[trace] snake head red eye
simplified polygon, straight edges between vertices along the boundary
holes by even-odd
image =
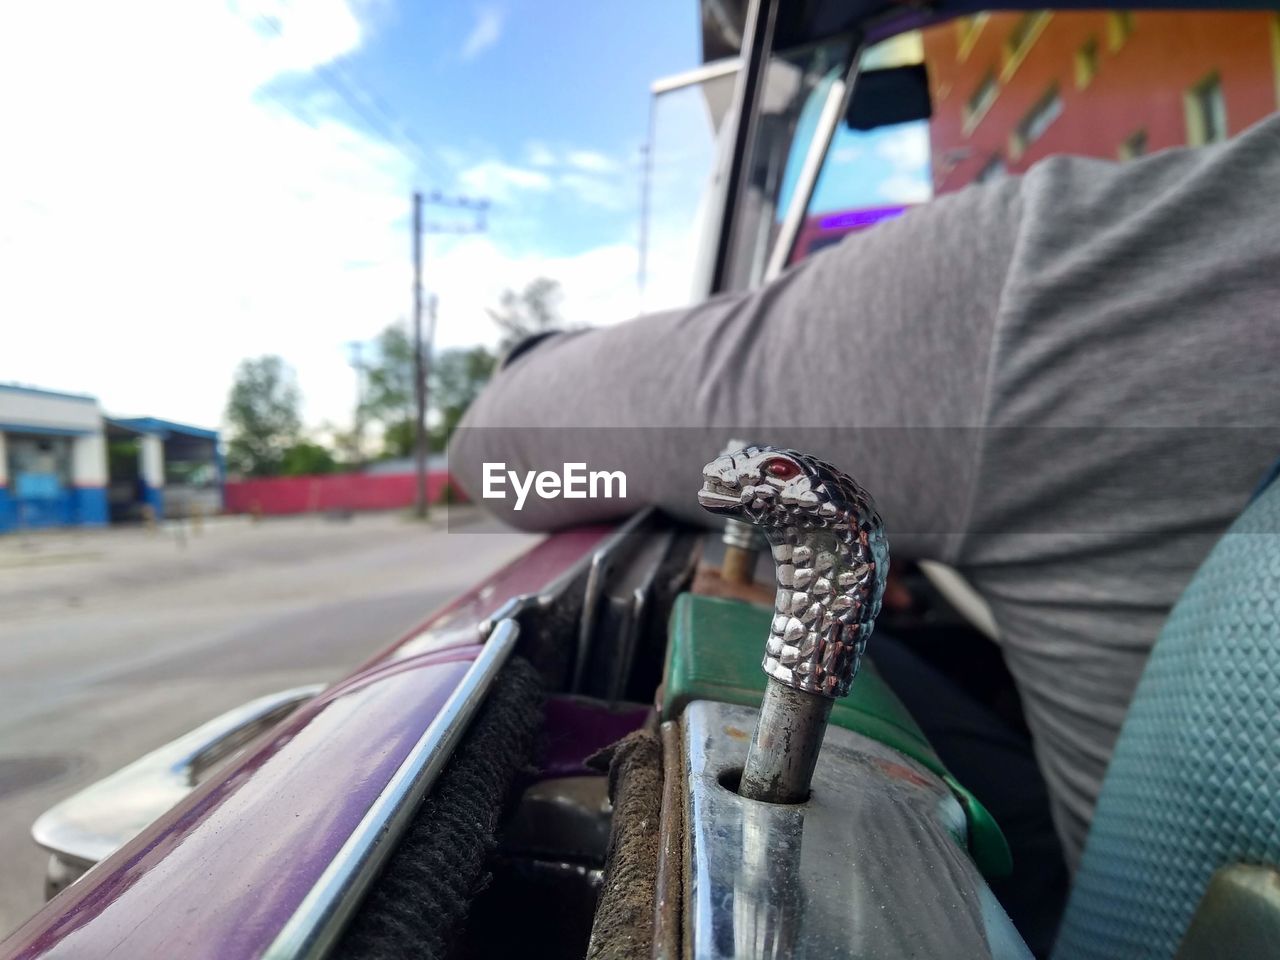
[[[776,479],[786,481],[794,478],[800,475],[801,471],[800,467],[789,459],[778,457],[773,457],[763,463],[763,470],[765,474]]]

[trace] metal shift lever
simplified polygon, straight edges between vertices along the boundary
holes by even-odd
[[[766,542],[762,532],[754,523],[728,516],[725,522],[723,541],[725,548],[724,559],[721,570],[721,579],[729,584],[750,585],[754,580],[758,555],[765,549]],[[721,451],[721,455],[733,455],[748,445],[742,440],[730,440],[727,446]]]
[[[790,803],[806,801],[833,701],[848,693],[880,609],[889,562],[888,544],[872,498],[851,478],[824,461],[790,450],[750,445],[717,458],[705,467],[698,503],[711,512],[761,526],[775,560],[777,587],[775,607],[762,665],[769,680],[739,788],[741,796],[769,802]]]

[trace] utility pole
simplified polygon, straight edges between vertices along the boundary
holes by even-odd
[[[422,215],[423,198],[420,191],[413,194],[413,263],[414,267],[413,320],[415,411],[414,448],[416,481],[415,504],[415,516],[425,520],[429,511],[427,484],[426,415],[426,389],[422,337]]]
[[[438,297],[433,294],[428,297],[426,306],[427,326],[425,335],[422,345],[423,367],[423,384],[424,410],[429,410],[430,400],[430,378],[433,360],[434,341],[437,319]],[[429,442],[430,437],[429,428],[424,431]]]
[[[356,403],[354,415],[353,444],[357,469],[362,469],[364,464],[363,455],[364,412],[363,408],[364,398],[364,382],[363,341],[353,341],[348,343],[350,365],[355,373],[356,381]]]
[[[638,243],[637,295],[638,293],[637,313],[643,313],[645,305],[645,290],[647,283],[647,261],[649,240],[651,189],[653,165],[653,152],[655,125],[653,102],[651,100],[649,116],[647,141],[641,146],[640,221]]]
[[[427,359],[434,338],[437,300],[432,296],[430,308],[430,333],[425,348],[422,333],[422,286],[423,260],[422,239],[425,234],[467,234],[483,232],[486,228],[485,219],[489,200],[447,196],[435,190],[426,199],[420,191],[413,193],[413,232],[412,251],[414,272],[413,291],[413,329],[415,396],[415,420],[414,443],[416,483],[415,498],[415,515],[421,519],[429,516],[427,481]],[[476,216],[471,225],[423,223],[423,203],[470,211]]]

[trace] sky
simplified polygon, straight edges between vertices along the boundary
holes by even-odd
[[[0,380],[94,394],[108,412],[219,426],[235,367],[241,359],[276,352],[296,369],[308,425],[349,423],[355,392],[348,347],[409,316],[412,303],[410,200],[413,189],[489,199],[486,233],[427,237],[425,286],[439,298],[437,348],[495,342],[497,333],[484,311],[507,289],[544,274],[562,283],[566,321],[605,324],[636,313],[641,149],[647,130],[650,82],[700,63],[695,0],[655,0],[642,4],[517,0],[412,4],[402,0],[206,0],[202,2],[33,0],[8,7],[0,37],[0,115],[6,128],[0,159]],[[426,220],[444,226],[471,226],[470,213],[428,206]]]
[[[357,393],[351,350],[412,313],[411,196],[414,190],[489,200],[485,232],[426,236],[424,285],[439,303],[436,350],[497,342],[498,331],[484,310],[539,275],[560,281],[563,319],[571,325],[604,325],[685,298],[700,194],[714,149],[700,92],[680,94],[686,114],[654,161],[654,191],[675,178],[674,206],[652,205],[646,296],[638,288],[642,146],[648,136],[651,83],[701,64],[696,0],[650,0],[640,5],[581,0],[460,0],[431,4],[394,0],[30,0],[6,6],[0,61],[0,381],[96,395],[110,415],[156,417],[220,428],[235,368],[245,358],[277,353],[297,372],[307,427],[321,438],[350,424]],[[928,133],[921,123],[862,134],[840,131],[815,194],[816,211],[922,200],[928,193]],[[472,213],[428,204],[426,222],[446,228],[474,227]]]

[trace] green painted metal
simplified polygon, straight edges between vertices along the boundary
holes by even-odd
[[[762,638],[767,635],[773,611],[755,604],[685,593],[677,598],[672,614],[662,700],[663,720],[677,718],[689,702],[702,699],[759,707],[766,680],[760,666]],[[1012,865],[1008,845],[998,825],[977,799],[950,775],[916,722],[874,668],[873,659],[867,657],[848,697],[841,699],[833,707],[830,721],[892,747],[942,777],[964,808],[968,821],[970,854],[983,874],[989,877],[1008,875]]]

